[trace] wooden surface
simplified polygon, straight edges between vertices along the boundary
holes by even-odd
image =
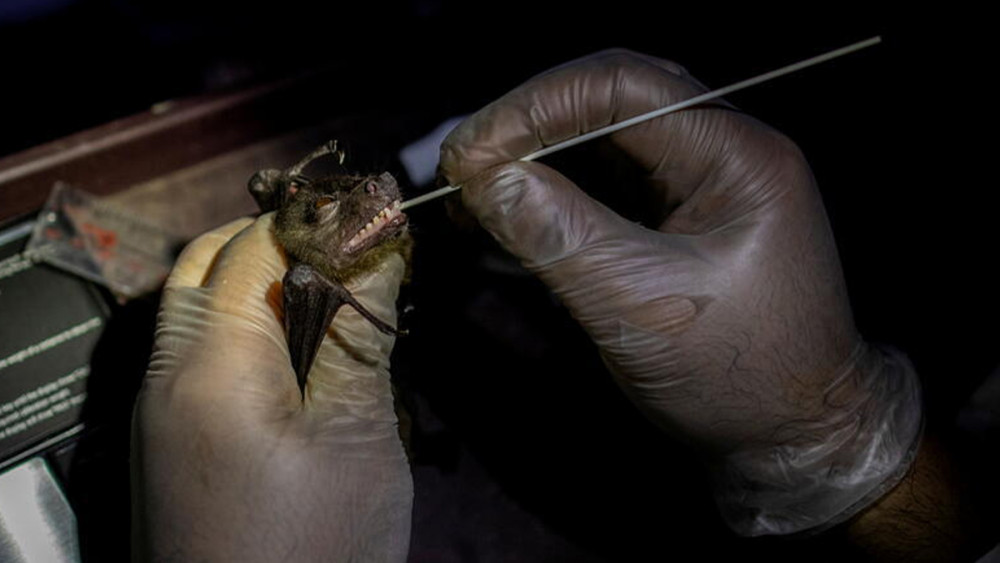
[[[322,143],[332,138],[349,138],[352,134],[357,135],[364,122],[364,118],[335,120],[248,145],[150,179],[108,196],[108,200],[148,222],[156,225],[184,240],[192,239],[199,234],[237,218],[259,212],[256,204],[247,191],[247,182],[253,173],[264,168],[283,168],[296,162]]]
[[[41,206],[55,181],[63,181],[94,194],[108,195],[139,185],[149,193],[156,191],[152,184],[162,185],[165,177],[176,178],[186,185],[196,178],[200,181],[219,181],[220,168],[229,163],[234,165],[233,174],[251,171],[250,166],[278,164],[268,158],[267,150],[276,149],[275,156],[287,155],[281,145],[298,152],[301,146],[292,139],[278,145],[254,146],[263,141],[295,131],[304,131],[303,139],[324,131],[335,134],[345,115],[355,116],[371,108],[372,102],[348,90],[338,89],[338,82],[329,72],[311,74],[224,95],[209,95],[158,104],[149,110],[18,153],[0,159],[0,223],[32,213]],[[355,135],[363,132],[362,142],[371,142],[369,131],[383,131],[395,136],[385,115],[368,117],[380,122],[349,131]],[[239,155],[218,161],[212,159],[248,148],[245,163]],[[198,170],[179,172],[211,162]],[[220,195],[226,203],[229,196]]]
[[[356,154],[381,162],[394,161],[398,148],[423,131],[418,123],[428,118],[370,110],[371,100],[354,99],[358,95],[338,90],[338,82],[329,73],[319,72],[234,93],[198,97],[159,104],[149,110],[0,159],[0,223],[30,216],[42,206],[55,182],[62,181],[90,193],[105,196],[140,218],[187,239],[234,218],[256,212],[256,206],[246,192],[246,182],[257,169],[287,167],[326,140],[338,139],[356,148]]]

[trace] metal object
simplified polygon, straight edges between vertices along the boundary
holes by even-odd
[[[0,475],[0,561],[12,563],[49,563],[80,562],[80,555],[77,540],[76,519],[69,504],[59,488],[45,461],[36,457]]]

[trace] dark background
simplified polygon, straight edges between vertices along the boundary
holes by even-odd
[[[919,16],[869,8],[778,12],[611,3],[598,6],[430,1],[322,3],[291,0],[264,7],[235,2],[86,0],[21,1],[0,3],[0,156],[140,111],[161,100],[239,88],[317,68],[337,68],[345,89],[364,93],[365,106],[420,113],[430,126],[447,117],[472,112],[543,69],[605,47],[625,47],[675,60],[713,88],[877,34],[884,37],[879,47],[730,97],[730,101],[796,139],[814,168],[837,238],[858,325],[868,339],[895,345],[910,354],[924,380],[930,421],[947,428],[971,391],[1000,363],[999,301],[992,267],[998,255],[992,176],[986,174],[990,107],[985,36],[975,14]],[[832,551],[809,544],[739,541],[729,536],[715,515],[702,473],[685,449],[662,438],[637,415],[603,374],[593,349],[535,279],[497,265],[505,260],[486,239],[455,233],[441,207],[430,203],[412,214],[419,242],[413,283],[405,296],[414,307],[407,320],[414,335],[398,344],[393,368],[415,411],[417,499],[412,560],[426,561],[640,560],[653,553],[747,554],[748,550],[790,560]],[[125,332],[150,325],[154,301],[118,312],[114,326]],[[82,522],[83,533],[126,542],[128,533]],[[141,366],[141,350],[128,361]]]

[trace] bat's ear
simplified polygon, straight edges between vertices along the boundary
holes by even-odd
[[[276,210],[280,207],[283,199],[281,191],[283,182],[281,181],[283,174],[280,170],[268,169],[255,173],[250,179],[248,183],[248,190],[257,203],[263,213]]]

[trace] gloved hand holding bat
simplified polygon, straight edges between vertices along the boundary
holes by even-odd
[[[389,355],[395,339],[348,307],[336,314],[330,336],[322,341],[303,394],[292,367],[282,322],[281,282],[288,265],[274,237],[273,213],[256,220],[240,220],[200,237],[185,249],[167,283],[158,322],[154,354],[138,400],[133,431],[134,548],[138,560],[231,561],[404,561],[409,543],[412,481],[397,429],[389,377]],[[379,318],[395,321],[395,301],[405,265],[399,254],[389,254],[377,268],[347,285],[354,297]]]

